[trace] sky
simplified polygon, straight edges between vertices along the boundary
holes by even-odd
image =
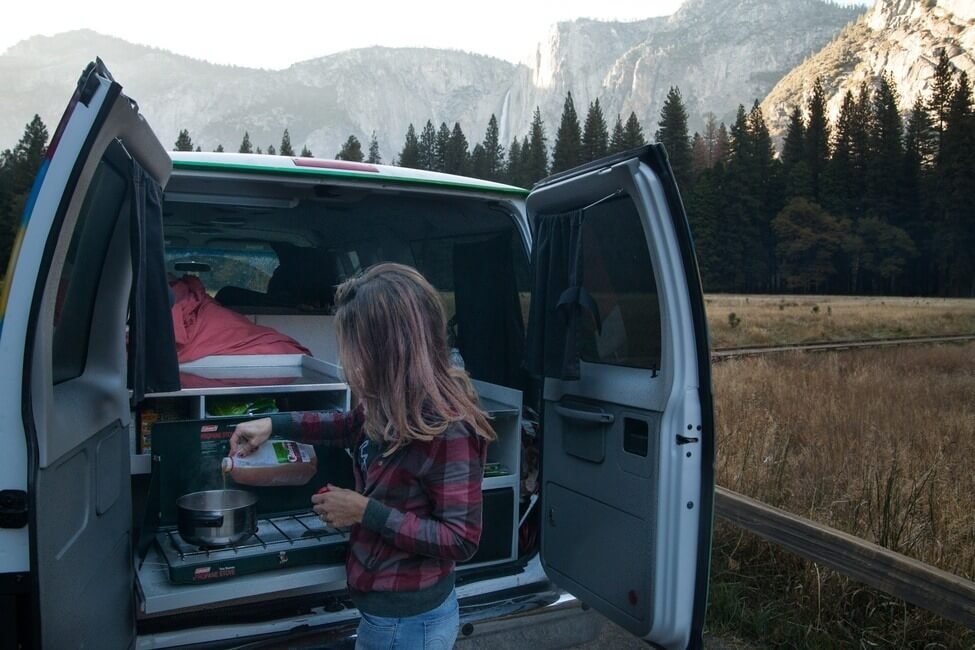
[[[475,4],[443,0],[384,1],[376,0],[277,0],[267,3],[245,3],[222,0],[172,0],[156,3],[110,0],[47,0],[38,5],[21,0],[8,0],[0,18],[0,53],[27,37],[39,34],[48,36],[75,29],[87,28],[136,43],[153,46],[216,63],[276,69],[298,62],[353,48],[377,45],[400,47],[414,46],[459,49],[518,62],[528,61],[537,43],[546,39],[549,27],[558,21],[584,17],[606,20],[632,20],[674,13],[682,0],[615,0],[600,2],[589,0],[561,0],[552,3],[535,0],[491,0]],[[865,4],[866,0],[841,0],[841,4]]]

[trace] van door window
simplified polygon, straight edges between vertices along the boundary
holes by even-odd
[[[595,205],[585,212],[582,224],[582,285],[594,301],[598,309],[597,313],[582,319],[579,339],[579,357],[585,361],[659,370],[661,355],[661,324],[657,289],[643,227],[634,203],[628,196]]]
[[[601,201],[590,207],[561,213],[536,215],[533,254],[535,273],[528,337],[527,369],[534,375],[573,380],[580,379],[580,361],[658,370],[661,353],[661,329],[657,289],[648,249],[646,235],[634,202],[625,194],[613,199]]]
[[[84,372],[97,290],[110,241],[126,196],[128,185],[125,176],[104,158],[98,165],[86,195],[74,229],[59,282],[54,312],[53,359],[53,382],[57,384],[80,376]]]

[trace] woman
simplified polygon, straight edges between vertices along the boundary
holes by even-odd
[[[481,410],[467,374],[449,365],[444,312],[437,292],[415,269],[386,262],[340,285],[336,293],[336,325],[341,362],[358,407],[349,412],[293,413],[239,424],[231,440],[231,454],[248,455],[274,432],[309,443],[346,447],[354,452],[355,491],[329,485],[327,492],[312,497],[314,511],[330,526],[351,526],[347,574],[351,597],[361,614],[356,647],[368,650],[375,648],[452,648],[460,620],[454,584],[454,563],[471,558],[477,548],[481,530],[481,485],[487,445],[496,436]]]

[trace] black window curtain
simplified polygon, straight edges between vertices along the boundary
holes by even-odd
[[[550,377],[570,380],[579,379],[580,315],[583,309],[588,310],[599,328],[598,308],[583,286],[582,248],[583,244],[583,209],[562,213],[537,216],[534,225],[532,261],[534,280],[529,320],[525,365],[528,372],[537,377]]]
[[[170,293],[165,266],[162,214],[162,187],[133,159],[130,201],[130,238],[133,274],[129,308],[128,357],[129,385],[133,392],[132,401],[137,404],[148,393],[180,390],[179,371],[171,312]]]
[[[453,248],[453,263],[456,317],[458,335],[457,342],[467,370],[474,378],[519,389],[523,387],[524,377],[520,365],[524,350],[524,326],[519,299],[512,245],[512,234],[508,232],[478,241],[455,244]]]

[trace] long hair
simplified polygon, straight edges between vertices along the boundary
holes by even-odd
[[[336,325],[340,359],[351,389],[365,408],[365,433],[373,440],[391,442],[389,453],[413,440],[430,440],[444,432],[451,423],[464,422],[478,435],[488,440],[496,440],[496,435],[478,404],[477,397],[467,373],[449,365],[445,312],[438,293],[416,269],[401,264],[381,263],[342,283],[336,290]]]

